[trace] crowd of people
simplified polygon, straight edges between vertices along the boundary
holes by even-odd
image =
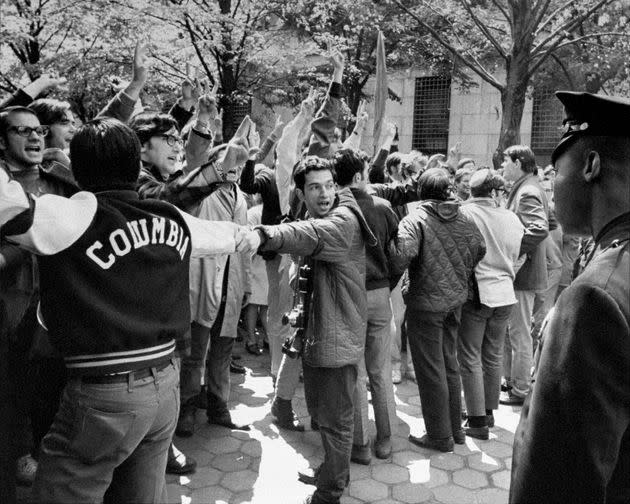
[[[195,410],[205,408],[208,422],[231,429],[250,430],[234,422],[229,409],[230,373],[244,371],[233,356],[235,340],[242,333],[246,350],[257,357],[268,347],[274,392],[270,413],[280,428],[305,431],[291,404],[302,379],[312,429],[320,432],[325,461],[300,480],[317,487],[309,503],[338,503],[349,481],[350,463],[370,464],[372,456],[388,460],[392,452],[393,385],[405,379],[417,382],[426,434],[408,440],[427,449],[448,452],[469,437],[488,440],[498,405],[526,405],[515,443],[512,502],[621,502],[628,498],[629,393],[628,277],[628,215],[629,107],[625,102],[568,92],[560,96],[568,111],[566,132],[550,167],[540,168],[530,147],[517,144],[506,149],[500,171],[461,155],[459,145],[440,155],[397,151],[397,126],[387,123],[374,157],[360,150],[369,117],[361,103],[352,132],[340,132],[344,59],[339,51],[331,51],[332,78],[323,97],[312,89],[288,124],[279,120],[262,143],[256,124],[247,115],[231,138],[225,138],[216,89],[185,80],[181,96],[168,112],[142,110],[139,99],[150,72],[146,46],[136,45],[132,77],[95,118],[78,127],[69,103],[40,96],[59,82],[45,75],[0,104],[0,332],[2,444],[11,448],[3,459],[0,486],[9,503],[15,483],[31,484],[34,502],[164,502],[166,473],[193,473],[196,462],[176,448],[177,438],[195,435]],[[376,439],[369,437],[368,387],[376,426]],[[589,449],[575,447],[580,436],[592,436],[598,441]],[[555,218],[556,173],[564,204]],[[590,379],[611,387],[592,392]],[[550,479],[568,473],[572,485]],[[598,273],[587,272],[603,261]]]

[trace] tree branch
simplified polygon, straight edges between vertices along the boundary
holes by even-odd
[[[625,37],[630,38],[630,33],[620,32],[598,32],[596,33],[587,34],[573,39],[571,39],[561,43],[554,48],[553,52],[567,46],[572,45],[586,39],[591,38],[605,36],[614,36]],[[544,55],[548,50],[544,50],[537,53],[532,53],[532,57],[540,57]]]
[[[190,23],[190,19],[188,13],[185,13],[185,26],[189,33],[190,38],[198,58],[203,66],[210,81],[211,86],[215,84],[215,80],[210,69],[207,64],[196,41],[196,35]]]
[[[503,59],[507,61],[507,55],[499,43],[489,31],[487,27],[481,22],[474,12],[467,0],[459,0],[459,2],[465,9],[475,24],[482,33],[488,40]]]
[[[558,14],[571,5],[575,3],[575,0],[569,0],[557,8],[553,11],[551,13],[544,22],[541,23],[543,17],[545,13],[549,6],[551,0],[546,0],[545,8],[542,9],[537,18],[538,23],[540,23],[536,29],[534,34],[535,36],[539,35],[544,28],[551,23]]]
[[[502,14],[506,19],[509,23],[511,20],[510,15],[500,3],[498,0],[491,0],[494,5]]]
[[[552,53],[551,58],[555,60],[562,70],[569,83],[570,89],[575,89],[575,84],[573,79],[568,70],[564,64],[558,56]]]
[[[438,31],[425,22],[398,0],[393,0],[394,3],[401,9],[409,15],[426,30],[430,33],[437,42],[451,53],[455,59],[460,61],[474,72],[481,78],[500,91],[504,89],[504,86],[499,82],[478,62],[473,59],[472,61],[461,54],[461,51],[456,48],[445,39],[441,35]]]

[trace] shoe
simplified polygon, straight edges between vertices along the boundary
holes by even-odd
[[[218,425],[234,430],[250,431],[251,429],[250,425],[246,424],[240,425],[233,422],[229,413],[227,412],[223,414],[217,415],[208,414],[208,423]]]
[[[461,445],[465,444],[466,432],[462,429],[459,430],[453,433],[453,439],[455,444],[459,444]]]
[[[194,473],[197,465],[196,461],[190,457],[188,457],[182,452],[176,448],[174,444],[170,444],[166,469],[166,473],[169,474],[182,475]]]
[[[189,402],[181,407],[179,416],[175,432],[176,435],[180,437],[191,437],[194,432],[196,407],[194,403]]]
[[[260,349],[256,343],[245,343],[245,348],[247,352],[253,355],[258,356],[262,355],[263,352],[261,348]]]
[[[322,466],[321,465],[313,470],[309,470],[309,473],[303,472],[298,472],[298,481],[302,482],[302,483],[310,485],[317,486],[317,479]]]
[[[208,409],[207,392],[207,386],[203,385],[201,388],[200,393],[194,398],[190,401],[195,405],[196,408],[206,410]]]
[[[488,428],[493,428],[495,425],[495,420],[493,414],[489,414],[491,415],[487,415],[487,424]]]
[[[414,444],[423,448],[426,448],[436,450],[443,452],[448,452],[453,451],[454,447],[454,442],[452,437],[445,438],[441,439],[436,439],[430,438],[427,434],[419,438],[410,434],[409,437],[409,441]]]
[[[241,366],[242,365],[236,363],[232,360],[230,363],[230,372],[236,374],[244,374],[247,372],[246,371],[245,367]]]
[[[395,384],[400,384],[402,381],[402,376],[400,370],[392,370],[392,383]]]
[[[524,398],[513,394],[511,390],[500,393],[499,403],[504,405],[519,406],[523,405],[524,401]]]
[[[501,393],[502,392],[507,392],[511,390],[512,390],[512,386],[508,384],[508,382],[504,380],[502,380],[500,388]]]
[[[469,427],[467,424],[464,429],[466,436],[471,437],[482,440],[489,440],[489,430],[488,426],[478,427]]]
[[[351,462],[364,465],[369,465],[371,461],[371,456],[369,443],[362,446],[353,444],[351,454]]]
[[[287,400],[276,396],[272,403],[271,412],[276,419],[275,423],[280,427],[286,429],[301,432],[305,430],[304,425],[300,423],[292,407],[291,400]]]
[[[391,437],[387,437],[382,439],[377,439],[375,442],[375,454],[377,458],[382,459],[387,459],[391,456],[392,452]]]
[[[16,466],[16,481],[18,485],[27,486],[32,486],[38,466],[38,462],[29,454],[27,454],[18,458]]]
[[[416,373],[415,375],[415,370],[407,370],[406,374],[405,372],[405,377],[409,380],[414,381],[412,382],[417,382]]]
[[[311,430],[315,431],[319,431],[319,425],[317,421],[313,418],[312,417],[310,422]]]

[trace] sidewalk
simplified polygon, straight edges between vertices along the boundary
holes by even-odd
[[[250,432],[234,431],[206,424],[205,411],[198,410],[196,435],[187,439],[175,438],[175,445],[198,461],[197,472],[189,477],[167,476],[169,499],[171,503],[194,504],[272,504],[299,504],[315,489],[297,481],[297,471],[317,466],[324,459],[319,433],[308,430],[303,433],[280,430],[271,421],[270,410],[273,388],[269,373],[269,354],[255,357],[243,352],[241,363],[248,369],[246,376],[232,374],[231,401],[232,416],[236,423],[249,423],[253,427]],[[496,424],[488,441],[467,438],[466,445],[455,445],[455,453],[442,453],[416,447],[407,440],[408,434],[422,435],[423,429],[417,384],[404,380],[395,390],[398,423],[393,425],[393,455],[391,460],[380,460],[373,456],[370,466],[351,464],[351,482],[342,499],[343,504],[371,503],[378,504],[410,503],[451,504],[506,504],[508,500],[513,436],[519,419],[520,407],[501,406],[495,416]],[[310,422],[306,412],[303,387],[300,387],[293,402],[295,410],[309,430]]]

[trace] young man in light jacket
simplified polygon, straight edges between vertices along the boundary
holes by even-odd
[[[476,287],[473,299],[469,299],[462,308],[462,316],[459,334],[458,358],[468,416],[468,422],[465,429],[466,435],[482,439],[489,439],[489,427],[494,426],[493,410],[498,407],[502,366],[503,346],[510,313],[516,301],[513,284],[516,273],[515,264],[518,259],[521,241],[524,233],[524,227],[514,213],[498,206],[494,198],[506,183],[494,170],[483,169],[474,173],[470,180],[471,198],[462,205],[462,212],[472,218],[483,236],[486,244],[486,254],[474,269]]]

